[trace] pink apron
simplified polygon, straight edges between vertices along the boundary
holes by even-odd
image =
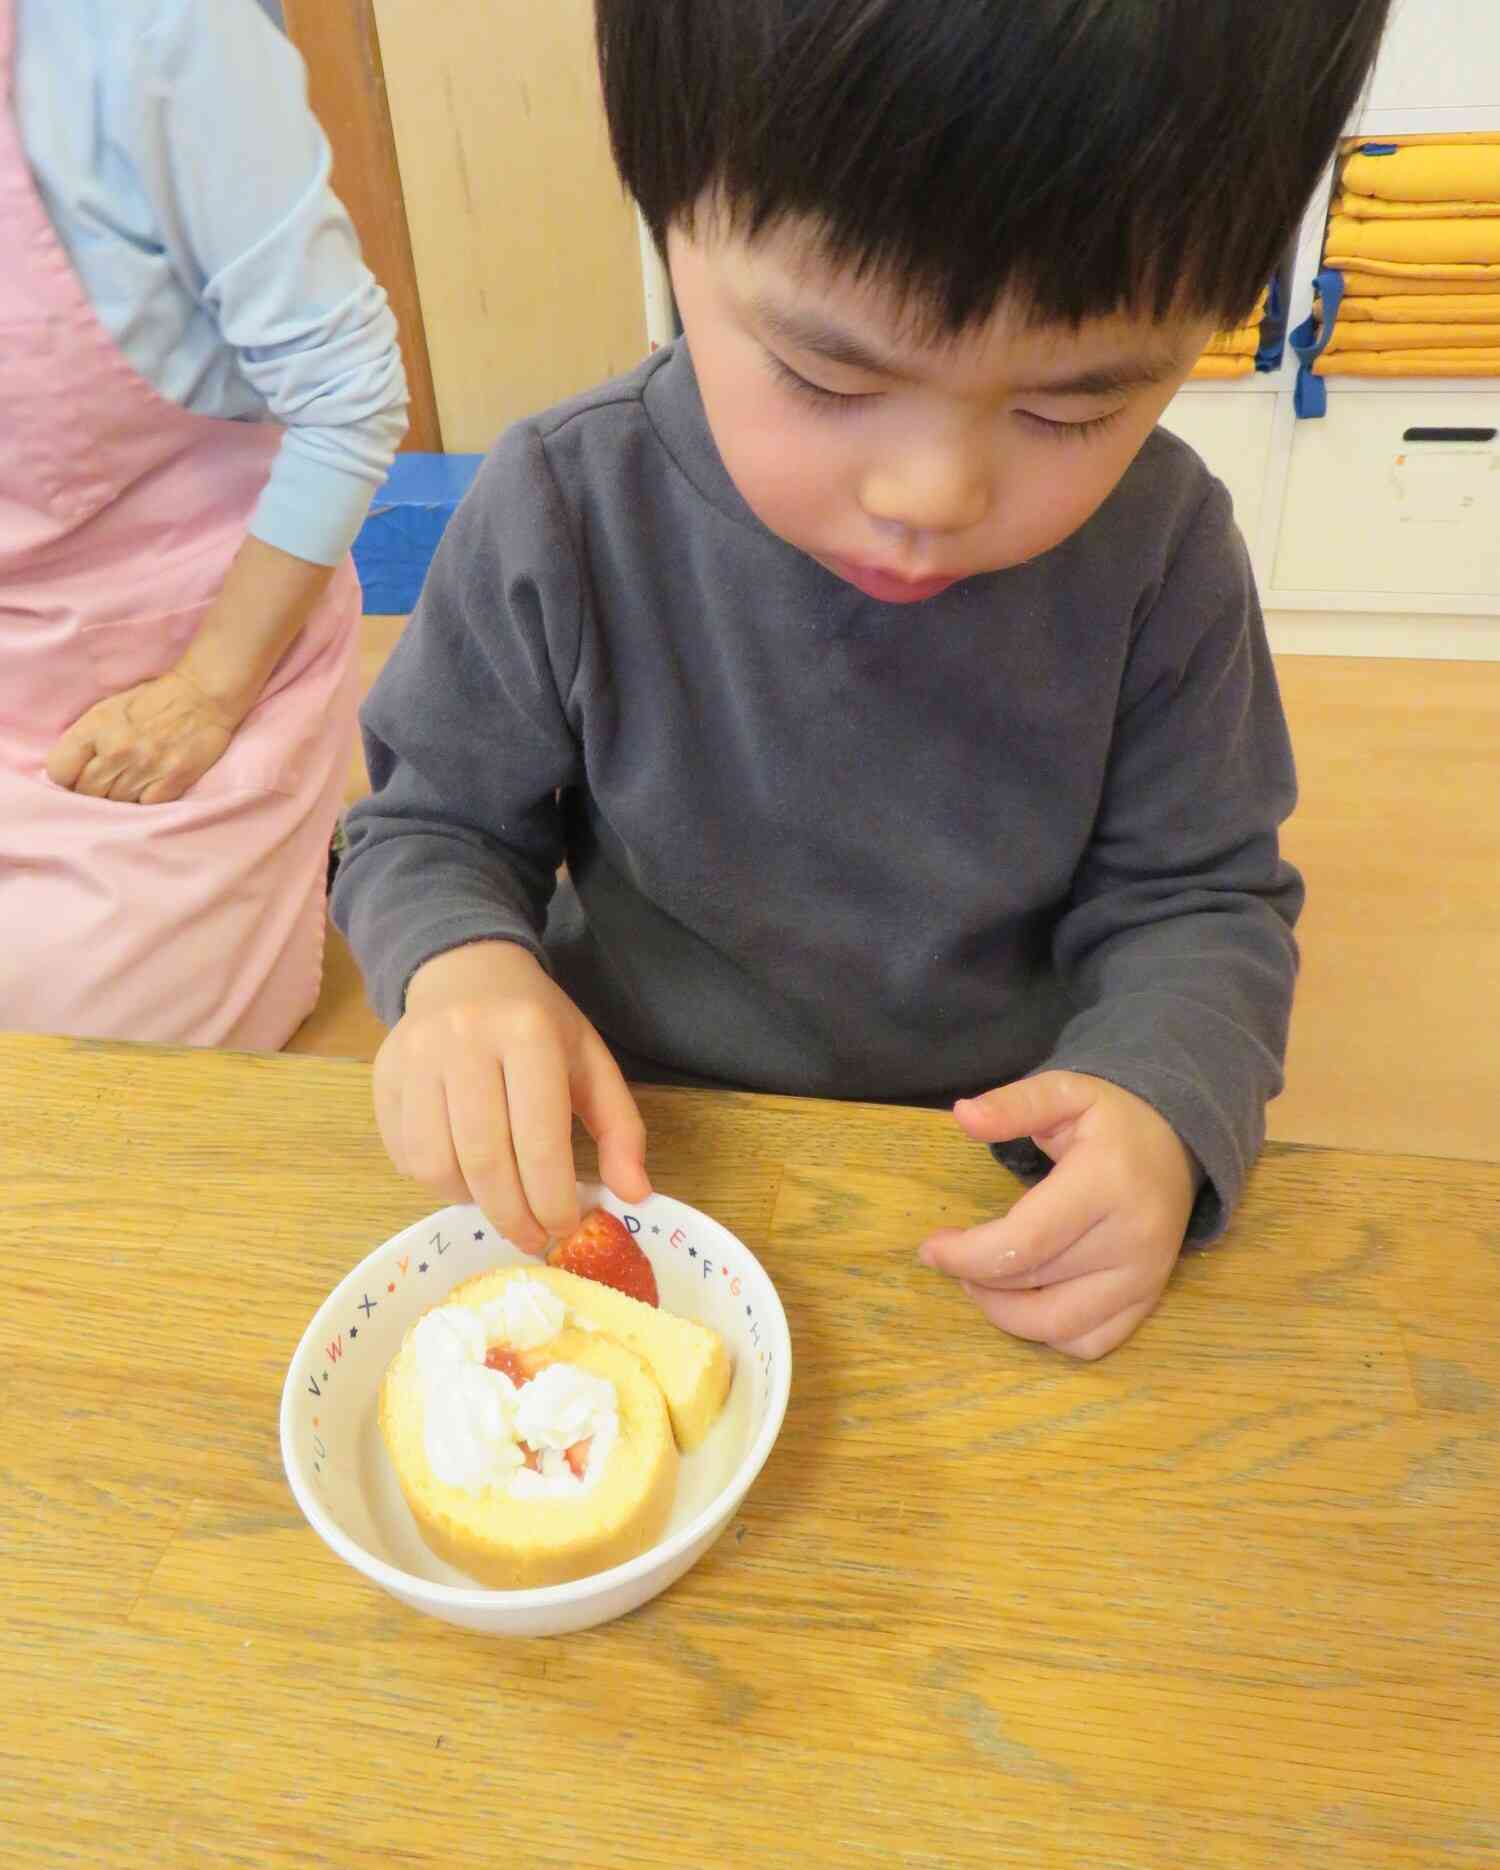
[[[48,781],[44,765],[55,739],[94,702],[166,670],[188,643],[235,555],[281,439],[278,427],[193,416],[168,402],[132,368],[97,319],[35,189],[15,122],[13,95],[15,0],[0,0],[0,574],[0,1028],[260,1049],[280,1048],[317,1000],[322,967],[326,852],[344,788],[357,702],[358,581],[347,563],[220,760],[179,802],[149,807],[79,796]]]

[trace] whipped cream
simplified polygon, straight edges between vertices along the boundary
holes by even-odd
[[[520,1277],[508,1283],[499,1297],[486,1303],[479,1314],[490,1333],[522,1351],[536,1348],[550,1341],[563,1328],[568,1316],[566,1304],[547,1286],[534,1278]]]
[[[562,1497],[589,1489],[599,1480],[618,1435],[617,1397],[612,1382],[565,1362],[548,1366],[518,1392],[514,1421],[517,1435],[540,1454],[541,1471],[523,1468],[512,1478],[508,1491],[517,1498]],[[565,1458],[565,1449],[585,1440],[589,1442],[583,1477],[576,1477]]]
[[[523,1467],[523,1456],[515,1434],[514,1413],[518,1393],[510,1378],[479,1363],[458,1363],[443,1370],[426,1383],[424,1418],[424,1448],[434,1476],[450,1485],[472,1491],[507,1480]]]
[[[492,1335],[529,1350],[554,1338],[567,1319],[567,1309],[554,1293],[539,1281],[523,1278],[511,1281],[500,1297],[479,1308],[452,1303],[425,1314],[413,1331],[412,1350],[423,1395],[424,1451],[437,1479],[470,1492],[502,1484],[513,1498],[577,1497],[597,1485],[619,1433],[617,1397],[613,1383],[568,1363],[552,1363],[521,1387],[483,1361]],[[581,1478],[564,1458],[566,1449],[586,1440],[590,1443]],[[537,1452],[541,1471],[526,1466],[522,1442]]]
[[[479,1313],[465,1306],[447,1305],[428,1312],[420,1318],[412,1334],[413,1352],[419,1372],[424,1381],[442,1370],[468,1363],[483,1364],[487,1346],[486,1325]]]

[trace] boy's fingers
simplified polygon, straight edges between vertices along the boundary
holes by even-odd
[[[373,1076],[373,1098],[378,1129],[384,1144],[398,1173],[408,1174],[402,1108],[402,1078],[397,1070],[389,1068],[382,1056],[384,1044],[377,1054]]]
[[[1025,1137],[1040,1138],[1085,1114],[1094,1101],[1093,1082],[1081,1073],[1050,1071],[1000,1087],[977,1098],[959,1100],[954,1107],[955,1118],[968,1135],[981,1142],[1003,1142]]]
[[[1104,1324],[1076,1339],[1060,1343],[1055,1347],[1065,1354],[1084,1361],[1094,1361],[1104,1356],[1124,1342],[1154,1309],[1157,1301],[1153,1298],[1127,1306]]]
[[[1026,1270],[979,1278],[960,1277],[963,1285],[1004,1292],[1030,1290],[1057,1285],[1100,1270],[1108,1263],[1102,1253],[1105,1237],[1102,1220],[1097,1220],[1069,1244],[1041,1263]]]
[[[1006,1216],[964,1232],[938,1231],[925,1242],[919,1253],[925,1263],[954,1277],[989,1286],[1031,1286],[1044,1282],[1047,1266],[1084,1237],[1103,1216],[1098,1188],[1086,1174],[1069,1174],[1069,1163],[1062,1163],[1018,1200]]]
[[[526,1252],[538,1252],[545,1246],[546,1234],[527,1202],[515,1155],[499,1058],[481,1054],[458,1061],[448,1067],[443,1083],[447,1127],[468,1196],[512,1243]]]
[[[619,1199],[635,1202],[647,1199],[653,1191],[645,1166],[646,1126],[620,1069],[604,1042],[591,1032],[587,1037],[572,1082],[572,1105],[597,1145],[600,1179]]]
[[[1096,1334],[1103,1335],[1122,1311],[1118,1279],[1113,1268],[1036,1290],[1004,1291],[964,1281],[965,1292],[991,1322],[1014,1337],[1059,1347],[1090,1342]]]
[[[556,1038],[550,1032],[527,1042],[514,1044],[505,1054],[504,1079],[512,1144],[528,1209],[548,1235],[567,1235],[575,1229],[580,1218],[572,1146],[572,1112],[567,1064]]]
[[[457,1202],[468,1198],[468,1190],[456,1157],[449,1127],[447,1106],[441,1079],[416,1069],[400,1090],[399,1117],[401,1128],[400,1166],[405,1174]]]

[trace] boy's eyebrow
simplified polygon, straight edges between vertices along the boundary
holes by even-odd
[[[1127,393],[1160,384],[1184,366],[1177,357],[1156,355],[1123,357],[1053,378],[1043,378],[1013,386],[1016,393],[1061,396],[1100,397]]]
[[[821,314],[781,303],[767,295],[756,297],[752,308],[760,323],[774,335],[796,348],[811,352],[835,363],[882,374],[901,375],[896,363]]]
[[[822,314],[783,304],[768,295],[756,298],[753,309],[764,328],[790,345],[854,369],[892,376],[908,375],[894,358],[886,356]],[[1043,377],[1011,386],[1013,393],[1077,397],[1100,397],[1130,393],[1162,383],[1182,367],[1182,361],[1174,355],[1127,355],[1049,378]]]

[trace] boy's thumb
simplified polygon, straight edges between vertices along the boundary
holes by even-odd
[[[1041,1143],[1048,1135],[1069,1125],[1086,1112],[1093,1101],[1091,1080],[1082,1074],[1058,1070],[1045,1072],[1002,1086],[977,1098],[957,1100],[953,1114],[964,1131],[976,1141],[991,1143],[1030,1137]]]

